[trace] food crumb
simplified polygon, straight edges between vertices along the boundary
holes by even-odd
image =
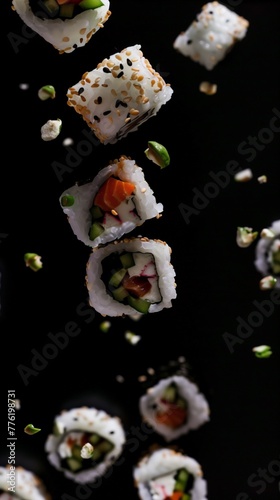
[[[258,232],[257,231],[253,232],[253,229],[249,227],[238,227],[237,229],[236,238],[236,242],[238,246],[242,248],[246,248],[250,246],[257,237],[258,236]]]
[[[94,448],[91,443],[87,442],[81,449],[81,456],[83,459],[87,459],[91,458],[94,450]]]
[[[61,131],[62,125],[62,121],[59,119],[55,120],[48,120],[41,128],[41,136],[44,141],[49,141],[53,140],[57,138]]]
[[[72,138],[68,137],[69,138],[65,138],[62,143],[63,146],[65,147],[70,146],[74,144],[74,142]]]
[[[240,182],[246,182],[252,179],[253,175],[252,170],[250,169],[245,169],[235,174],[234,179],[235,181]]]
[[[120,383],[123,383],[125,380],[123,376],[121,375],[117,375],[116,377],[116,381]]]
[[[105,333],[108,332],[111,326],[111,322],[107,321],[102,321],[104,322],[100,323],[99,327],[101,331]]]
[[[199,86],[199,90],[203,93],[207,94],[208,95],[212,95],[216,94],[217,90],[217,84],[212,83],[207,81],[202,81]]]
[[[141,337],[132,332],[128,330],[126,331],[125,332],[125,339],[129,342],[134,345],[138,343],[141,339]]]
[[[25,83],[21,83],[20,85],[19,83],[19,88],[22,90],[27,90],[29,88],[29,84]]]
[[[261,345],[253,348],[252,350],[255,354],[256,357],[261,358],[267,358],[271,356],[272,354],[271,346],[267,345]]]
[[[263,176],[259,176],[258,179],[257,179],[260,184],[268,183],[267,182],[267,176],[265,175],[261,175]]]

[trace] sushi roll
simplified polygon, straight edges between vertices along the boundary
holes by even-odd
[[[93,249],[87,264],[86,283],[89,294],[89,304],[98,312],[104,316],[123,316],[137,314],[141,315],[160,311],[164,308],[172,308],[172,299],[176,299],[175,271],[170,261],[171,249],[166,242],[159,240],[152,240],[141,236],[128,239],[119,240],[101,247]]]
[[[267,230],[268,235],[261,238],[258,242],[256,246],[255,261],[255,266],[258,271],[265,277],[270,275],[276,279],[275,287],[280,289],[280,220],[275,220]]]
[[[98,409],[84,406],[63,411],[54,419],[53,433],[48,436],[45,445],[45,449],[49,462],[58,470],[63,472],[66,478],[70,479],[77,483],[83,484],[93,482],[99,477],[103,475],[110,466],[115,462],[122,452],[125,441],[125,433],[120,419],[109,415],[105,411]],[[87,458],[83,453],[84,447],[92,450]]]
[[[127,157],[123,156],[118,160],[116,160],[106,167],[100,170],[94,179],[81,185],[77,184],[62,193],[60,200],[61,207],[68,218],[71,228],[78,239],[88,246],[93,247],[110,242],[121,237],[146,221],[154,217],[159,218],[163,209],[162,203],[157,203],[152,191],[145,179],[143,171],[134,161]]]
[[[111,12],[109,9],[110,4],[109,0],[23,0],[13,0],[12,3],[13,8],[18,14],[24,23],[48,42],[61,53],[71,53],[77,48],[85,46],[91,38],[104,24],[109,19]]]
[[[166,83],[159,73],[154,70],[149,62],[143,55],[140,45],[136,44],[110,56],[98,64],[96,68],[84,74],[79,82],[69,88],[67,95],[67,104],[73,107],[77,113],[81,114],[83,118],[102,144],[115,143],[120,139],[126,137],[128,133],[137,130],[140,125],[158,112],[162,105],[171,99],[173,91],[170,85]]]
[[[167,442],[176,439],[190,431],[198,428],[209,420],[210,412],[209,405],[205,397],[199,390],[198,386],[185,376],[177,375],[172,375],[161,380],[155,385],[147,389],[146,393],[139,399],[139,410],[142,417],[156,432],[162,435]]]
[[[11,466],[4,467],[0,467],[0,498],[4,500],[51,500],[51,497],[42,481],[37,475],[21,466],[17,466],[11,470]]]
[[[200,464],[193,458],[173,449],[165,448],[160,448],[144,456],[133,469],[133,475],[135,487],[137,487],[140,500],[207,500],[207,483],[203,476],[203,472]]]
[[[212,70],[220,61],[224,59],[228,52],[232,49],[236,42],[241,40],[246,36],[249,25],[249,21],[240,16],[219,2],[215,1],[203,5],[201,12],[196,16],[196,20],[194,20],[187,30],[180,33],[175,40],[173,44],[173,48],[185,56],[199,63],[208,70]]]

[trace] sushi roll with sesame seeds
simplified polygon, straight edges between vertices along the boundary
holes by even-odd
[[[255,266],[258,271],[264,276],[271,276],[274,288],[280,288],[280,220],[275,220],[267,229],[262,231],[262,236],[259,240],[256,246],[255,257]]]
[[[63,411],[54,418],[53,433],[48,436],[45,445],[45,449],[49,461],[55,468],[63,473],[65,477],[77,483],[83,484],[93,482],[99,477],[103,475],[107,470],[117,459],[121,455],[125,441],[125,433],[120,418],[109,414],[102,410],[85,406]]]
[[[52,45],[60,54],[73,52],[77,48],[82,47],[86,45],[94,34],[100,29],[109,18],[111,14],[109,0],[12,0],[12,7],[18,14],[22,20],[26,25]]]
[[[7,465],[6,467],[0,466],[0,498],[4,500],[51,500],[51,497],[41,479],[33,472],[19,465],[13,468]]]
[[[110,56],[98,64],[96,68],[84,74],[79,82],[69,88],[67,95],[68,99],[67,104],[73,107],[77,113],[81,114],[83,118],[102,144],[115,143],[129,133],[138,129],[139,125],[158,113],[159,109],[170,100],[173,93],[171,86],[167,84],[158,72],[153,69],[150,63],[144,56],[140,45],[136,44]]]
[[[139,499],[144,500],[207,500],[207,483],[203,476],[202,466],[193,458],[179,451],[167,448],[159,448],[143,456],[133,470],[133,477],[135,486],[138,490]]]
[[[173,44],[174,49],[183,55],[204,66],[207,70],[211,70],[222,60],[238,41],[242,40],[248,32],[249,21],[234,12],[221,3],[214,1],[203,5],[201,12],[198,14],[196,20],[193,21],[186,31],[183,31],[178,35]]]
[[[161,380],[155,385],[147,389],[146,393],[140,398],[139,405],[139,410],[142,417],[148,424],[152,426],[157,433],[162,435],[167,442],[177,439],[190,431],[198,428],[209,420],[210,412],[209,405],[205,397],[200,391],[197,385],[185,376],[177,375],[172,375]]]
[[[154,217],[159,218],[163,209],[162,203],[157,203],[152,190],[145,179],[143,171],[132,159],[123,156],[114,161],[106,167],[100,170],[94,179],[81,185],[77,183],[69,189],[64,191],[60,197],[60,204],[67,217],[73,231],[77,238],[87,245],[93,247],[110,242],[121,237],[135,228],[142,225],[145,221]]]
[[[176,298],[175,272],[170,260],[171,250],[167,243],[160,240],[152,240],[141,236],[132,238],[120,240],[101,247],[94,247],[87,263],[86,274],[86,283],[89,294],[89,304],[98,312],[104,316],[128,316],[134,314],[142,315],[160,311],[164,308],[172,308],[172,299]]]

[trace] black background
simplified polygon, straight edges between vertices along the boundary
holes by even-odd
[[[36,472],[44,481],[54,500],[67,494],[76,499],[122,497],[138,499],[132,478],[132,468],[152,444],[166,445],[158,434],[141,434],[138,448],[132,452],[128,445],[124,450],[124,462],[97,488],[83,491],[52,468],[47,462],[44,445],[55,415],[63,409],[79,405],[93,405],[121,417],[128,440],[141,424],[137,401],[149,382],[148,368],[154,368],[156,373],[171,361],[184,356],[189,367],[189,373],[207,397],[211,410],[210,422],[173,443],[200,463],[208,482],[208,500],[279,499],[280,460],[279,437],[280,406],[279,401],[279,307],[261,321],[241,343],[235,343],[231,353],[224,339],[225,332],[237,335],[238,316],[246,322],[256,307],[254,301],[270,300],[270,293],[259,290],[260,276],[254,266],[255,244],[243,250],[236,245],[236,226],[249,226],[258,231],[280,218],[279,132],[271,132],[270,125],[277,109],[279,114],[280,5],[278,1],[229,1],[224,3],[250,22],[247,36],[211,71],[176,52],[172,45],[177,35],[188,27],[203,5],[198,1],[111,1],[112,15],[86,46],[68,54],[61,55],[38,35],[33,36],[7,2],[0,7],[4,26],[2,45],[2,107],[1,216],[0,234],[2,367],[1,412],[4,418],[2,429],[1,461],[4,466],[8,458],[6,404],[8,389],[14,389],[22,407],[16,414],[16,463]],[[84,271],[90,251],[74,236],[58,202],[60,194],[75,182],[92,176],[109,162],[123,154],[132,158],[142,167],[158,201],[164,204],[163,218],[147,221],[136,234],[164,240],[172,247],[172,262],[176,271],[177,295],[172,308],[146,316],[136,323],[130,318],[112,318],[110,331],[102,333],[99,325],[105,319],[88,306]],[[61,141],[71,136],[75,152],[88,126],[66,103],[67,88],[78,82],[84,72],[93,69],[104,58],[133,44],[140,44],[144,55],[174,90],[171,100],[153,117],[116,144],[93,146],[76,167],[59,179],[53,167],[54,161],[66,165],[67,152]],[[195,191],[209,193],[210,172],[222,172],[233,159],[241,169],[252,168],[254,178],[248,183],[236,183],[233,178],[210,199],[188,219],[179,210],[184,205],[193,206]],[[31,370],[35,350],[41,354],[50,340],[48,334],[62,332],[72,320],[81,332],[39,370],[29,373],[25,381],[18,368]],[[143,155],[149,139],[166,145],[171,158],[170,166],[162,170]],[[62,118],[62,132],[54,142],[42,142],[39,129],[47,120]],[[37,274],[24,266],[23,254],[34,251],[42,257],[43,267]],[[40,101],[37,94],[40,87],[47,84],[54,85],[57,97],[51,101]],[[267,359],[257,359],[252,352],[253,346],[270,344],[274,353]],[[199,92],[199,85],[204,79],[217,84],[217,93],[210,97]],[[123,335],[127,329],[142,337],[137,345],[130,345]],[[29,422],[43,430],[34,436],[27,436],[22,430]],[[261,150],[245,151],[250,136],[256,137]],[[256,177],[267,174],[268,184],[259,184]],[[148,377],[147,383],[137,380],[142,374]],[[116,375],[124,376],[124,383],[117,382]],[[23,83],[30,85],[26,91],[18,86]],[[269,471],[260,481],[261,469]],[[88,314],[79,315],[79,306]]]

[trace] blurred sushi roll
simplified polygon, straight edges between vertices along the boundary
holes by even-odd
[[[74,233],[84,244],[93,247],[110,242],[121,237],[135,228],[142,225],[145,221],[154,217],[159,218],[163,208],[162,203],[157,203],[152,190],[146,181],[142,168],[129,158],[123,156],[118,160],[116,160],[106,167],[100,170],[94,179],[81,185],[76,184],[61,194],[60,203]]]
[[[13,8],[18,14],[24,23],[48,42],[61,53],[71,53],[77,48],[85,46],[91,38],[104,24],[109,19],[111,12],[109,9],[110,4],[109,0],[13,0],[12,3]]]
[[[160,448],[144,456],[134,468],[133,473],[134,483],[138,490],[138,495],[141,500],[207,500],[207,483],[203,476],[203,472],[201,466],[195,459],[180,452],[167,448]]]
[[[280,220],[275,220],[271,225],[266,231],[266,235],[260,238],[256,246],[255,259],[255,266],[258,271],[264,276],[271,276],[276,279],[275,287],[280,289]]]
[[[175,40],[173,44],[174,49],[183,55],[202,65],[208,70],[212,70],[220,61],[224,59],[228,52],[232,49],[236,42],[241,40],[246,36],[249,25],[249,21],[240,16],[219,2],[215,1],[204,4],[201,11],[196,17],[187,30],[180,33]]]
[[[70,479],[77,483],[83,484],[92,482],[104,474],[109,467],[115,462],[122,452],[125,441],[125,433],[121,421],[118,417],[111,416],[101,409],[90,408],[86,406],[63,411],[54,419],[53,433],[48,436],[45,445],[45,449],[49,462],[58,470],[63,472],[66,478]],[[85,448],[93,450],[91,454],[87,454],[87,458],[85,458]]]
[[[162,435],[167,442],[176,439],[192,430],[199,428],[202,425],[209,421],[210,411],[209,405],[205,397],[200,391],[197,385],[185,376],[177,375],[172,375],[161,380],[155,385],[147,389],[146,393],[139,399],[139,410],[142,417],[157,433]]]
[[[159,73],[153,69],[150,63],[143,55],[140,45],[136,44],[110,56],[99,63],[95,69],[84,74],[79,82],[69,88],[67,95],[68,99],[67,104],[74,107],[75,111],[81,115],[101,143],[115,143],[120,139],[126,137],[129,132],[136,131],[141,124],[156,114],[164,104],[171,99],[173,91],[170,85],[166,83]]]
[[[135,314],[141,315],[160,311],[164,308],[172,308],[172,299],[176,298],[175,270],[170,260],[171,256],[171,249],[166,242],[159,240],[153,240],[143,237],[136,237],[129,239],[119,240],[101,247],[93,249],[87,264],[86,283],[89,294],[89,304],[98,312],[104,316],[123,316]]]
[[[40,478],[36,474],[29,470],[28,470],[21,466],[17,466],[11,470],[11,466],[7,466],[5,467],[0,467],[0,498],[4,500],[51,500],[51,497],[44,484]]]

